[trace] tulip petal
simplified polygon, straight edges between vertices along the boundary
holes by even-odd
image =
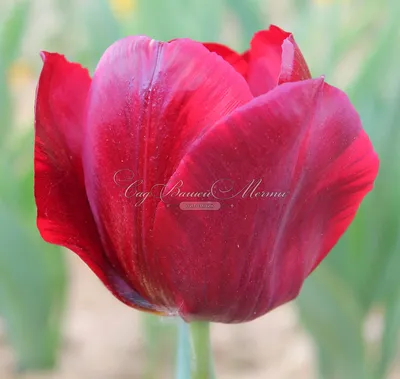
[[[184,211],[178,205],[185,199],[171,196],[158,206],[154,228],[153,250],[154,254],[153,268],[167,285],[165,291],[179,313],[188,320],[202,319],[220,322],[238,322],[251,320],[296,297],[304,280],[335,244],[351,222],[363,197],[371,189],[378,170],[378,159],[354,109],[345,94],[318,79],[284,84],[238,109],[205,134],[201,140],[195,142],[168,183],[166,195],[180,180],[185,193],[204,191],[213,187],[213,200],[222,204],[218,211]],[[253,181],[260,179],[262,183],[255,189]],[[281,193],[277,196],[267,194]]]
[[[37,91],[35,114],[35,196],[37,207],[37,222],[39,231],[45,241],[66,247],[78,254],[117,297],[131,305],[134,303],[139,309],[151,307],[132,290],[128,288],[124,280],[117,273],[105,257],[85,192],[81,156],[85,104],[91,81],[88,71],[79,65],[68,62],[62,55],[50,53],[42,53],[44,64]]]
[[[249,63],[247,76],[247,80],[254,96],[258,96],[267,92],[279,84],[286,82],[298,81],[312,78],[310,72],[302,54],[295,41],[292,35],[275,26],[271,25],[269,30],[261,31],[255,34],[251,42],[251,47],[249,53]]]
[[[202,43],[209,51],[217,54],[234,67],[236,71],[246,78],[248,69],[248,52],[244,53],[245,54],[240,54],[226,46],[216,43]]]
[[[89,96],[84,153],[84,167],[86,186],[89,200],[107,255],[111,261],[118,261],[131,280],[130,285],[155,304],[162,305],[164,297],[162,287],[151,281],[152,273],[149,268],[148,261],[152,254],[147,245],[152,238],[152,225],[158,200],[157,193],[146,199],[142,198],[156,186],[166,183],[193,140],[200,137],[221,118],[252,99],[247,83],[228,63],[199,44],[190,40],[175,40],[168,43],[158,42],[142,36],[124,38],[112,45],[103,55],[95,72]]]

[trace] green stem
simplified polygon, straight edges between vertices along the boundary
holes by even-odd
[[[178,319],[178,341],[177,358],[176,375],[176,379],[190,379],[191,374],[190,373],[191,368],[190,367],[191,358],[190,349],[190,343],[189,326],[182,319]]]
[[[193,322],[189,324],[191,337],[192,341],[192,356],[191,379],[215,379],[214,369],[211,349],[210,338],[210,326],[208,322]]]

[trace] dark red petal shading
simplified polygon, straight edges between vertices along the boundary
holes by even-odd
[[[105,257],[85,192],[81,156],[83,133],[83,123],[86,100],[91,82],[88,72],[79,65],[69,62],[60,54],[42,53],[44,64],[37,91],[35,114],[35,195],[37,207],[37,224],[42,237],[48,242],[66,247],[78,254],[117,297],[131,305],[135,303],[137,308],[151,308],[148,304],[126,285],[123,278],[117,275],[115,270]]]
[[[246,78],[248,69],[248,59],[249,55],[247,51],[243,54],[240,54],[226,46],[221,44],[215,43],[202,43],[209,51],[217,54],[234,67],[236,71]]]
[[[153,267],[175,307],[188,320],[202,319],[220,322],[238,322],[251,320],[296,297],[304,280],[335,244],[352,220],[363,197],[371,189],[378,170],[378,159],[354,109],[345,94],[318,79],[284,84],[237,110],[204,135],[183,159],[168,184],[167,190],[180,180],[184,183],[184,192],[204,191],[221,179],[233,181],[220,183],[214,192],[221,197],[221,209],[217,211],[183,211],[178,206],[181,199],[171,197],[170,204],[160,203],[157,210],[153,244],[154,253],[158,258]],[[255,178],[264,180],[257,192],[288,192],[286,197],[254,198],[237,196],[229,199],[232,193],[243,188]],[[232,182],[234,187],[232,192],[217,192],[217,188],[228,190]]]
[[[267,92],[279,84],[286,82],[299,81],[311,78],[310,72],[302,54],[295,41],[292,35],[275,26],[271,25],[269,30],[261,31],[255,34],[251,42],[251,46],[248,59],[249,63],[247,75],[247,80],[254,96],[258,96]]]
[[[211,53],[200,44],[189,40],[175,40],[169,43],[158,42],[143,36],[125,38],[115,43],[106,51],[95,72],[89,96],[84,157],[84,167],[87,193],[108,258],[118,263],[129,276],[131,286],[154,303],[162,306],[165,302],[162,284],[152,282],[154,266],[149,264],[155,259],[149,245],[153,232],[152,227],[158,199],[152,196],[139,205],[141,199],[134,196],[136,190],[143,192],[150,191],[154,186],[165,184],[194,139],[198,138],[223,117],[252,99],[247,83],[233,68],[220,57]],[[140,181],[136,189],[135,180]],[[156,196],[160,186],[155,189]]]

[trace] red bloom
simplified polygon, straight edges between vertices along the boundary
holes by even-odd
[[[319,79],[311,79],[306,63],[292,36],[276,27],[255,34],[250,50],[242,55],[218,44],[201,44],[184,38],[164,43],[144,37],[128,37],[113,44],[102,57],[92,79],[86,70],[57,54],[45,53],[36,99],[35,186],[39,230],[46,241],[64,246],[76,252],[119,299],[136,308],[167,314],[179,314],[188,320],[201,319],[222,322],[239,322],[253,319],[296,297],[304,280],[334,246],[351,222],[363,198],[372,187],[378,168],[378,159],[354,109],[344,93]],[[212,206],[214,210],[189,210],[200,206]]]
[[[204,44],[210,51],[215,52],[221,56],[227,61],[241,74],[245,77],[254,96],[258,96],[264,94],[278,85],[287,82],[292,82],[311,78],[310,72],[301,52],[293,38],[292,34],[286,32],[275,26],[270,26],[269,30],[257,32],[251,42],[251,46],[250,50],[241,55],[223,45],[212,43],[208,43]]]

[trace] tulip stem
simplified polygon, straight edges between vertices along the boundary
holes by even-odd
[[[189,324],[192,343],[192,356],[191,375],[191,379],[215,379],[214,368],[211,349],[210,336],[210,326],[208,322],[193,322]]]
[[[191,364],[190,341],[189,326],[186,322],[179,318],[178,323],[178,338],[176,370],[176,379],[190,379],[191,373]]]

